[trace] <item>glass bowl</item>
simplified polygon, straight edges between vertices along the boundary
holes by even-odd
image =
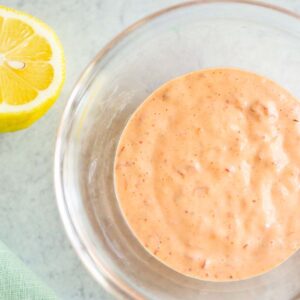
[[[149,16],[134,24],[121,33],[102,50],[85,70],[74,89],[64,113],[57,139],[55,159],[55,183],[59,210],[68,235],[78,255],[95,279],[111,292],[123,299],[232,299],[291,299],[296,296],[300,289],[300,252],[296,253],[287,261],[272,271],[260,276],[247,280],[223,283],[207,282],[186,277],[168,268],[154,258],[137,242],[123,218],[116,199],[113,182],[113,168],[114,156],[119,137],[129,117],[141,102],[155,89],[168,80],[187,72],[210,67],[235,67],[245,69],[271,78],[292,92],[296,96],[300,98],[300,16],[287,10],[260,2],[248,1],[223,1],[197,1],[187,2],[167,8]]]

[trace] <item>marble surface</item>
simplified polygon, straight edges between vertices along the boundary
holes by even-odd
[[[0,238],[35,272],[55,291],[61,299],[83,300],[106,299],[114,299],[95,282],[84,268],[73,250],[67,238],[58,214],[53,185],[53,158],[56,133],[63,110],[71,90],[78,77],[85,66],[97,52],[103,46],[117,33],[129,24],[151,12],[181,1],[175,0],[64,0],[60,1],[42,0],[2,0],[1,4],[23,10],[40,18],[53,27],[58,34],[65,49],[67,61],[67,79],[61,96],[58,101],[45,117],[30,128],[16,133],[0,135]],[[280,4],[300,13],[300,0],[270,0],[269,3]]]

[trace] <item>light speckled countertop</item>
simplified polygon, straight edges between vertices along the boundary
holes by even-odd
[[[63,110],[73,85],[83,69],[98,51],[116,34],[129,24],[151,12],[181,1],[175,0],[64,0],[60,1],[42,0],[2,0],[1,4],[26,11],[45,21],[54,28],[64,45],[67,61],[67,80],[61,96],[58,101],[45,117],[29,129],[19,132],[0,136],[0,238],[35,272],[64,300],[113,299],[91,277],[84,268],[71,247],[63,228],[57,210],[53,185],[53,158],[56,133]],[[300,13],[300,0],[270,0],[269,3],[280,4]]]

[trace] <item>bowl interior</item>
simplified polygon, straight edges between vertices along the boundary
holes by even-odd
[[[168,268],[149,255],[136,240],[122,217],[115,194],[113,182],[113,168],[114,156],[119,137],[129,117],[141,102],[155,89],[168,80],[188,72],[209,67],[235,67],[245,69],[271,78],[286,88],[296,96],[300,98],[300,21],[296,16],[265,5],[235,1],[198,1],[191,3],[185,3],[158,13],[135,24],[104,49],[86,71],[74,91],[64,116],[59,134],[56,155],[56,184],[59,208],[70,238],[77,252],[93,275],[103,284],[117,294],[129,299],[218,299],[222,293],[222,299],[270,299],[271,295],[277,294],[279,299],[291,299],[300,289],[300,252],[297,253],[279,267],[268,273],[248,280],[228,283],[215,283],[202,281],[185,277]]]

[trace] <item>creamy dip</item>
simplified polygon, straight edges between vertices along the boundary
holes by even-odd
[[[130,119],[120,139],[115,160],[115,187],[121,209],[132,231],[142,245],[161,262],[184,275],[206,280],[221,281],[245,279],[260,274],[273,268],[285,260],[300,247],[300,195],[299,191],[300,167],[300,104],[290,93],[269,79],[237,69],[210,69],[191,73],[167,82],[146,99]]]

